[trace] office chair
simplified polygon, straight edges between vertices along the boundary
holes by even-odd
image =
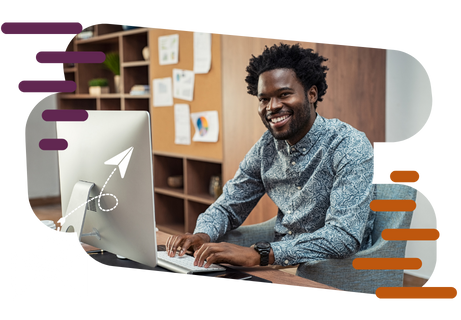
[[[378,287],[401,287],[403,283],[403,270],[355,270],[352,263],[355,258],[405,258],[406,241],[387,241],[382,239],[381,232],[385,229],[398,229],[410,227],[413,211],[407,212],[377,212],[372,233],[372,248],[361,251],[350,257],[342,259],[328,259],[312,261],[300,264],[297,269],[296,275],[343,290],[366,293],[374,293]],[[265,222],[247,226],[242,226],[228,233],[218,240],[245,246],[250,246],[258,241],[273,241],[274,235],[275,217]],[[377,189],[376,199],[385,200],[416,200],[416,190],[407,186],[396,184],[385,184],[383,185],[376,185]]]

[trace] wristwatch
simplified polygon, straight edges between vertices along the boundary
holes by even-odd
[[[254,249],[260,254],[260,266],[267,266],[269,263],[269,255],[271,250],[271,246],[269,242],[267,242],[261,241],[263,242],[258,242],[254,245]]]

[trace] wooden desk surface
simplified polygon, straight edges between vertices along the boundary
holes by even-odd
[[[313,281],[288,273],[280,271],[283,267],[279,266],[253,267],[239,267],[223,264],[223,265],[232,267],[233,269],[237,269],[252,275],[258,277],[272,281],[272,286],[279,287],[317,291],[340,293],[342,292],[338,289]],[[157,231],[157,245],[165,245],[167,240],[170,235],[161,231]],[[83,251],[96,250],[97,248],[82,243],[80,247]]]

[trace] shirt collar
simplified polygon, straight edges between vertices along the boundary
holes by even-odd
[[[305,155],[310,149],[321,136],[324,131],[325,125],[325,120],[323,117],[316,113],[316,118],[311,128],[305,136],[299,141],[295,145],[291,146],[286,140],[277,140],[277,151],[286,150],[289,154],[293,151],[293,147],[297,151]]]

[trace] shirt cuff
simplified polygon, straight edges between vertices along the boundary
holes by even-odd
[[[286,266],[293,265],[297,264],[296,260],[286,254],[287,251],[283,243],[283,241],[278,241],[276,242],[272,242],[271,245],[274,255],[274,265]]]
[[[193,233],[194,234],[200,233],[204,233],[208,235],[210,238],[210,242],[216,242],[219,236],[217,232],[212,228],[204,226],[201,226],[197,225]]]

